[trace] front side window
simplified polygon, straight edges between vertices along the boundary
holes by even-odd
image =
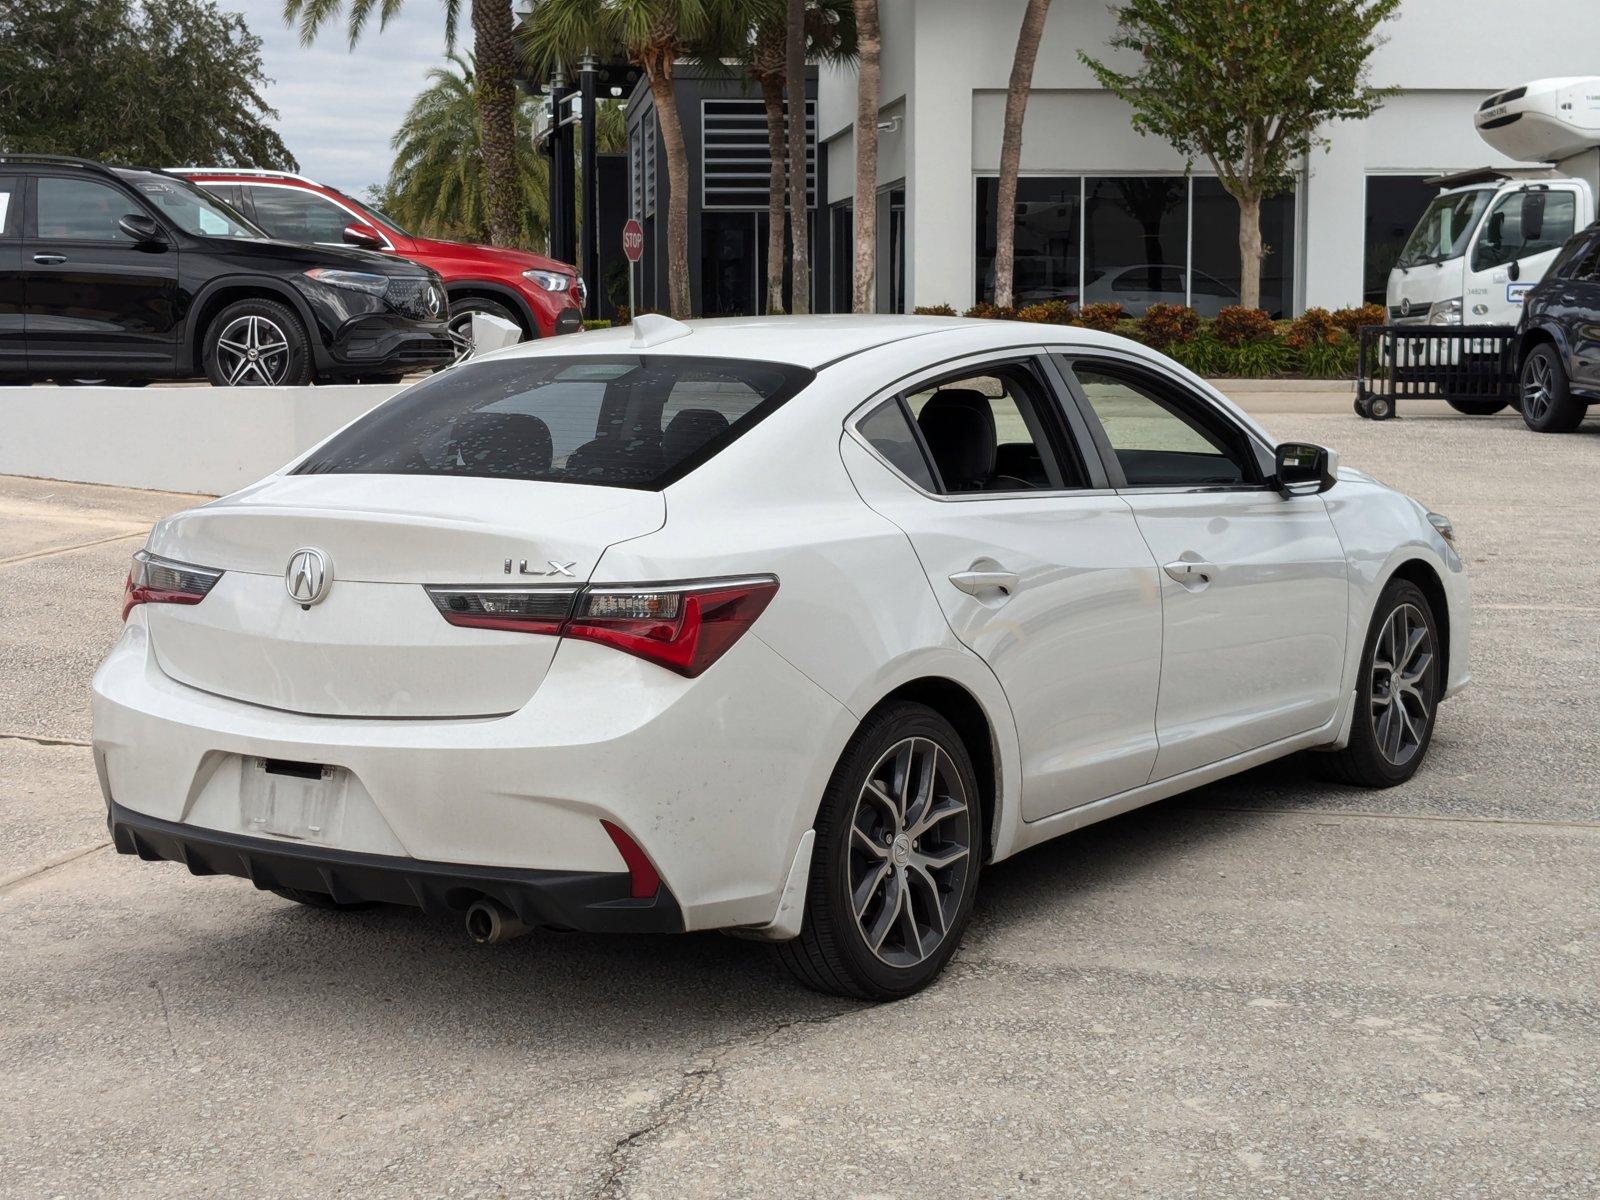
[[[139,205],[114,186],[91,179],[42,176],[37,180],[37,236],[45,240],[70,240],[131,243],[133,239],[118,228],[118,222],[125,216],[142,213]]]
[[[312,192],[286,187],[253,185],[247,187],[258,224],[273,238],[303,244],[339,244],[343,242],[343,230],[357,220],[337,204]]]
[[[1079,386],[1104,431],[1129,487],[1196,487],[1237,486],[1256,482],[1248,447],[1239,434],[1169,394],[1166,389],[1130,371],[1079,362],[1072,367]]]
[[[1457,258],[1464,254],[1467,242],[1492,193],[1491,189],[1478,189],[1472,191],[1442,194],[1430,204],[1404,246],[1396,264],[1405,268]]]
[[[1572,192],[1531,189],[1505,195],[1488,213],[1473,253],[1472,266],[1475,271],[1488,270],[1527,257],[1556,249],[1574,235],[1576,223],[1576,197]]]
[[[157,208],[174,224],[191,235],[226,238],[260,239],[263,232],[251,225],[225,203],[189,183],[154,175],[141,174],[126,176],[148,203]]]
[[[752,361],[660,355],[598,355],[515,359],[463,365],[413,387],[335,436],[297,469],[297,474],[459,475],[650,489],[663,487],[713,457],[809,383],[815,374],[800,367]]]

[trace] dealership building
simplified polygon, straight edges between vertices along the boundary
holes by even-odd
[[[1292,190],[1263,204],[1263,306],[1280,313],[1381,299],[1384,280],[1404,238],[1433,193],[1430,177],[1487,165],[1514,165],[1482,143],[1472,114],[1489,94],[1533,78],[1600,72],[1600,9],[1594,0],[1549,0],[1531,7],[1504,0],[1404,0],[1371,61],[1372,82],[1397,90],[1369,120],[1330,124],[1327,145],[1298,164]],[[1052,297],[1142,303],[1177,300],[1206,311],[1237,299],[1237,207],[1202,161],[1191,164],[1164,141],[1132,131],[1128,106],[1099,87],[1078,51],[1106,59],[1116,23],[1104,2],[1053,4],[1037,62],[1024,130],[1017,212],[1017,301]],[[883,51],[878,173],[879,311],[945,303],[962,309],[992,293],[996,185],[1005,95],[1025,0],[880,0]],[[756,252],[764,245],[766,159],[759,98],[736,81],[689,80],[679,100],[691,145],[691,264],[697,308],[706,313],[734,311],[737,304],[704,284],[707,272],[730,274],[728,229],[751,229],[736,241]],[[848,309],[854,170],[855,69],[822,66],[811,82],[816,153],[811,222],[817,311]],[[652,227],[657,198],[654,123],[647,90],[640,87],[629,107],[636,212]],[[760,308],[758,254],[751,253],[748,294],[747,312]],[[717,140],[719,131],[738,126],[742,109],[748,128],[742,150]],[[713,184],[743,175],[750,191],[706,186],[708,167]]]

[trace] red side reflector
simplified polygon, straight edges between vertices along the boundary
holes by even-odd
[[[641,847],[625,831],[603,818],[601,824],[612,840],[622,857],[630,873],[632,898],[645,899],[655,897],[661,885],[660,876]]]

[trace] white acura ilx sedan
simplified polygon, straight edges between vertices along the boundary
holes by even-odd
[[[539,927],[595,931],[726,929],[769,940],[805,984],[849,995],[893,999],[928,984],[952,955],[971,914],[981,869],[1046,839],[1298,750],[1316,750],[1338,779],[1375,788],[1404,782],[1425,757],[1440,703],[1467,682],[1468,592],[1449,521],[1308,444],[1280,444],[1206,384],[1159,354],[1123,339],[1065,327],[898,316],[678,322],[642,316],[633,328],[536,342],[461,365],[400,393],[257,485],[159,522],[129,574],[125,632],[94,679],[94,753],[118,850],[239,877],[299,902],[340,911],[386,901],[456,915],[483,942]]]

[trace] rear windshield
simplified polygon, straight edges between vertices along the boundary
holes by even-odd
[[[413,387],[336,435],[297,469],[296,474],[351,473],[464,476],[564,482],[658,490],[707,461],[809,383],[815,374],[800,367],[753,361],[657,355],[518,358],[463,365]]]

